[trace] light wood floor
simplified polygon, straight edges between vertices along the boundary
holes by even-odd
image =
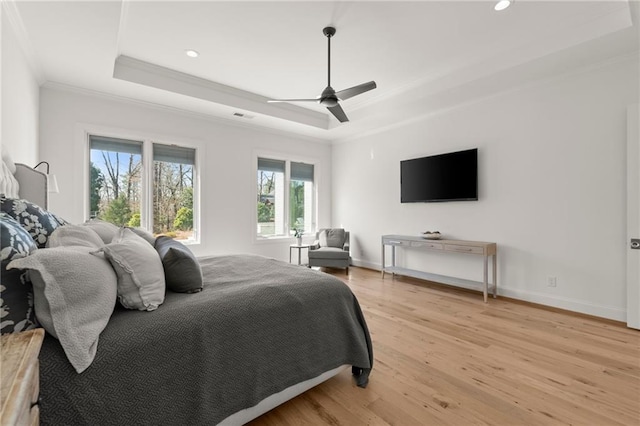
[[[348,370],[255,420],[250,425],[469,425],[473,424],[508,425],[640,425],[640,332],[629,329],[622,324],[539,307],[499,298],[484,305],[480,294],[401,277],[381,279],[378,272],[354,267],[347,278],[343,270],[327,271],[344,280],[358,298],[369,326],[374,346],[374,366],[367,389],[356,388]]]

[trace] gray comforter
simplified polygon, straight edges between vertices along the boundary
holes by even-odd
[[[205,282],[203,291],[195,294],[167,293],[165,302],[156,311],[148,312],[126,310],[118,306],[100,338],[97,355],[92,365],[80,375],[73,370],[57,340],[47,335],[41,353],[41,423],[45,425],[211,425],[244,408],[253,406],[267,396],[344,364],[351,364],[359,386],[366,386],[373,359],[370,337],[357,300],[348,287],[335,277],[316,271],[257,256],[238,255],[208,258],[201,260]]]

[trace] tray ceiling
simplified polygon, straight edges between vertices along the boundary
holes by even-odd
[[[21,28],[22,42],[43,84],[117,96],[267,128],[277,129],[325,140],[337,140],[391,126],[540,78],[638,50],[637,32],[633,25],[628,1],[518,1],[504,12],[494,12],[492,1],[416,1],[336,2],[158,1],[14,2],[7,8],[14,23]],[[330,24],[338,29],[332,41],[332,86],[338,90],[374,79],[379,88],[341,103],[352,121],[341,125],[324,108],[311,104],[266,104],[266,98],[315,98],[326,85],[327,72],[326,41],[321,29]],[[198,59],[185,56],[186,48],[200,52]],[[250,120],[232,115],[243,112]]]

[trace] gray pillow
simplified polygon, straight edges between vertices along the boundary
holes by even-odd
[[[166,283],[168,288],[175,292],[182,292],[191,293],[201,291],[203,284],[203,277],[201,267],[198,261],[191,251],[184,244],[165,236],[159,236],[156,240],[155,247],[159,255],[163,265]]]
[[[127,227],[127,229],[129,229],[137,235],[141,237],[153,246],[154,246],[156,238],[153,234],[146,230],[142,228],[138,227]]]
[[[319,242],[321,247],[332,247],[341,248],[344,246],[345,238],[345,233],[344,229],[323,229],[319,235]]]
[[[98,252],[103,252],[115,270],[117,277],[117,285],[118,299],[125,308],[151,311],[156,309],[163,303],[165,295],[165,278],[162,263],[156,251],[150,244],[127,228],[121,228],[110,244],[105,245]]]
[[[92,249],[87,247],[56,247],[36,251],[29,256],[12,260],[6,268],[28,269],[34,292],[34,301],[36,316],[39,322],[48,332],[59,340],[68,359],[79,374],[89,367],[95,357],[100,333],[104,330],[114,309],[117,289],[116,276],[110,264],[101,256],[90,255]]]
[[[95,249],[103,246],[104,242],[98,234],[91,226],[67,225],[55,229],[47,241],[47,247],[51,248],[54,247],[64,246],[68,247],[73,246],[78,246],[87,247]]]
[[[85,222],[82,226],[86,226],[92,229],[99,235],[102,240],[104,244],[109,244],[116,235],[117,235],[120,228],[112,223],[108,222],[98,219],[92,219]]]

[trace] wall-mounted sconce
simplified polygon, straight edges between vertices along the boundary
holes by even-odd
[[[50,193],[59,193],[59,188],[57,182],[57,180],[55,174],[50,174],[50,167],[49,163],[45,161],[40,161],[35,167],[34,165],[34,169],[37,169],[40,165],[44,164],[46,165],[47,185],[49,194]]]

